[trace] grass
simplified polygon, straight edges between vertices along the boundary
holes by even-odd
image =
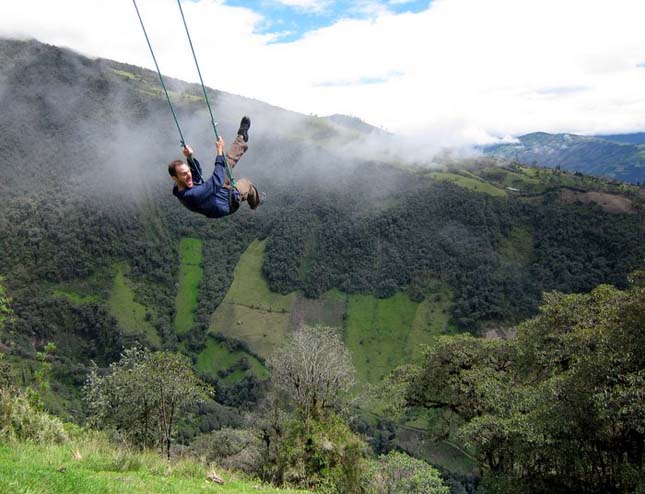
[[[506,168],[498,167],[490,167],[474,171],[475,174],[483,179],[505,187],[511,187],[517,189],[522,192],[526,192],[537,193],[544,192],[546,188],[542,182],[533,174],[526,173],[524,169],[519,167],[515,170],[510,170]]]
[[[491,184],[474,177],[468,177],[454,173],[442,172],[433,172],[431,175],[433,179],[441,181],[448,181],[467,189],[497,197],[506,197],[507,193],[502,189],[497,188]]]
[[[240,259],[235,269],[232,283],[224,299],[211,318],[210,331],[221,333],[226,336],[247,342],[254,352],[265,358],[283,341],[288,332],[292,304],[296,298],[296,293],[282,295],[271,291],[261,273],[266,241],[253,241]]]
[[[418,360],[422,353],[424,345],[432,344],[437,335],[453,331],[448,322],[449,318],[448,309],[453,300],[450,291],[445,285],[439,284],[435,293],[429,294],[429,298],[421,303],[413,302],[406,294],[398,293],[388,299],[378,299],[369,295],[349,295],[348,300],[345,333],[345,342],[352,355],[359,382],[375,384],[397,366]]]
[[[182,334],[188,332],[194,323],[194,314],[198,301],[199,288],[203,275],[203,271],[201,267],[203,243],[200,239],[192,238],[182,238],[179,247],[180,264],[179,273],[179,286],[176,297],[175,304],[176,309],[175,320],[175,326],[177,333]]]
[[[214,469],[226,482],[221,486],[206,480],[208,467],[193,459],[183,459],[169,464],[154,453],[137,453],[93,440],[86,440],[78,443],[58,446],[23,444],[0,445],[0,492],[18,494],[150,494],[158,493],[169,494],[201,493],[262,494],[305,492],[268,487],[238,474]],[[73,451],[80,453],[80,459],[73,459]]]
[[[146,319],[146,315],[150,312],[149,308],[135,301],[135,294],[133,289],[125,275],[127,267],[125,263],[117,263],[115,267],[115,274],[112,288],[108,302],[108,306],[111,314],[116,318],[119,325],[125,333],[134,335],[144,334],[151,344],[160,345],[160,338],[152,324]]]
[[[237,383],[241,380],[249,373],[259,379],[268,379],[269,373],[260,361],[256,358],[241,350],[230,351],[223,343],[209,337],[206,348],[199,355],[197,361],[197,367],[200,372],[217,376],[217,371],[225,371],[237,365],[243,358],[247,359],[250,365],[250,369],[246,371],[240,370],[236,370],[223,378],[217,377],[223,382],[227,384]]]
[[[52,293],[53,297],[60,297],[65,298],[72,303],[77,305],[81,305],[93,303],[98,303],[100,299],[97,295],[85,295],[71,291],[64,290],[60,289],[54,289]]]
[[[395,367],[419,358],[424,344],[431,344],[437,335],[454,331],[449,326],[449,308],[452,303],[451,290],[442,282],[433,283],[426,300],[420,303],[411,301],[407,295],[400,293],[386,299],[378,299],[370,295],[347,295],[337,290],[331,290],[317,300],[306,299],[300,292],[282,295],[270,291],[261,273],[264,256],[265,242],[254,241],[242,256],[234,272],[233,282],[224,299],[211,318],[210,330],[247,343],[254,353],[265,358],[282,343],[289,332],[303,324],[312,325],[320,324],[344,329],[345,342],[352,355],[360,383],[377,383]],[[241,356],[224,357],[225,348],[216,349],[213,342],[201,355],[201,370],[214,372],[231,367]]]

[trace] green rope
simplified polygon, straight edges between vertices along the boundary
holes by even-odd
[[[201,85],[205,100],[209,113],[216,140],[219,140],[219,136],[217,128],[217,123],[215,122],[208,96],[206,91],[201,72],[191,38],[180,0],[177,0],[179,8],[185,29],[200,80]],[[226,172],[232,187],[236,188],[236,182],[233,176],[228,160],[225,155],[225,166]]]
[[[179,134],[182,147],[185,147],[185,140],[172,104],[166,87],[158,64],[152,47],[143,22],[137,5],[136,0],[132,0],[134,5],[145,37],[158,73],[159,78],[167,100],[170,110],[176,125]]]

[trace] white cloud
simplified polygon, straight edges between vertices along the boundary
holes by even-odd
[[[322,11],[330,5],[330,0],[272,0],[277,3],[291,7],[299,8],[303,10],[316,11]]]
[[[645,70],[638,65],[644,62],[645,33],[640,23],[645,16],[645,3],[641,0],[482,0],[435,0],[425,12],[400,14],[382,11],[366,20],[344,20],[289,43],[271,43],[275,36],[255,33],[263,18],[248,9],[230,7],[218,0],[199,0],[183,3],[206,83],[212,87],[256,98],[305,113],[327,114],[342,113],[358,116],[371,123],[397,132],[425,135],[439,142],[464,143],[538,130],[587,133],[637,130],[645,127]],[[32,36],[49,43],[71,47],[86,54],[105,57],[154,68],[131,1],[107,2],[103,0],[23,0],[0,2],[0,36]],[[198,80],[176,4],[170,1],[138,0],[162,70],[170,75],[194,81]],[[325,3],[314,0],[284,0],[311,6]],[[364,81],[368,84],[328,84],[332,81]],[[374,83],[374,77],[397,74]]]

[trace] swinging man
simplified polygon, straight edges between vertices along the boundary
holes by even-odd
[[[194,212],[202,214],[209,218],[218,218],[235,213],[242,202],[246,201],[251,209],[256,209],[260,203],[260,195],[255,185],[247,179],[242,179],[232,182],[226,175],[226,163],[233,169],[248,148],[248,132],[251,123],[249,117],[244,116],[241,121],[237,136],[226,155],[224,155],[224,142],[220,137],[216,143],[217,155],[213,174],[208,180],[204,181],[201,175],[201,167],[190,147],[186,146],[183,151],[188,163],[178,160],[171,162],[168,166],[169,173],[175,183],[172,192],[186,208]]]

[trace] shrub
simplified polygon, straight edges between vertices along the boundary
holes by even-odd
[[[198,436],[191,444],[190,449],[195,455],[204,457],[208,463],[214,462],[222,467],[256,474],[260,472],[264,461],[261,438],[253,431],[240,429],[223,429]]]
[[[23,394],[0,388],[0,439],[6,441],[20,441],[27,440],[39,443],[62,443],[68,441],[68,436],[60,419],[51,416],[45,412],[35,409]]]
[[[382,456],[371,464],[369,471],[365,478],[365,493],[370,494],[448,494],[449,490],[448,486],[444,485],[437,469],[426,463],[400,452],[393,451],[386,455]]]
[[[364,459],[366,455],[367,446],[338,416],[331,414],[323,419],[312,419],[305,421],[294,419],[286,424],[286,433],[279,445],[277,462],[278,470],[281,474],[281,481],[304,488],[315,489],[319,492],[338,494],[352,494],[361,492],[361,479],[365,472],[366,463]]]

